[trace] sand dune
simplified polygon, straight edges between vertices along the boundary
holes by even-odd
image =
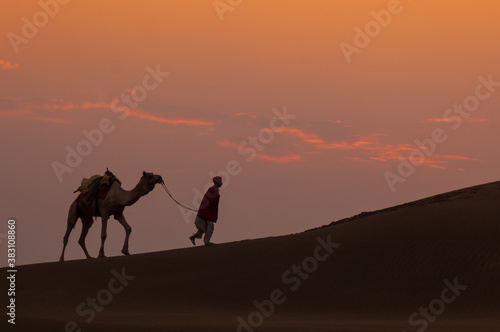
[[[78,331],[77,326],[83,331],[422,331],[500,331],[500,222],[500,181],[435,196],[399,206],[363,214],[316,229],[292,235],[121,257],[19,266],[17,277],[17,331]],[[96,298],[95,307],[86,303],[88,299]]]

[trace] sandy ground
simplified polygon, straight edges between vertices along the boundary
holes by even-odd
[[[17,315],[15,327],[7,326],[5,316],[0,326],[15,331],[138,331],[451,331],[500,331],[500,181],[436,196],[400,206],[363,214],[328,226],[293,235],[122,257],[49,263],[17,267]]]

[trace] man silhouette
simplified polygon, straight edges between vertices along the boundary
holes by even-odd
[[[209,188],[203,198],[198,211],[195,221],[195,225],[198,231],[189,238],[193,245],[196,245],[195,239],[201,239],[203,234],[205,234],[204,239],[204,245],[212,245],[211,239],[214,229],[214,224],[216,223],[218,216],[218,208],[220,196],[219,193],[219,188],[223,185],[221,176],[217,176],[212,179],[214,184],[215,185]]]

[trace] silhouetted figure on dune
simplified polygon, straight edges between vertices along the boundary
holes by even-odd
[[[218,216],[218,209],[220,196],[219,193],[219,189],[222,185],[222,179],[219,175],[213,178],[214,186],[210,187],[203,198],[195,220],[195,225],[198,231],[188,239],[196,246],[195,239],[201,239],[203,234],[205,234],[204,239],[204,245],[213,245],[210,241],[214,230],[214,224],[216,223]]]

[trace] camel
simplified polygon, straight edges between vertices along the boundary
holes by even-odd
[[[123,189],[119,182],[113,182],[107,195],[102,201],[100,198],[96,209],[96,198],[76,200],[71,205],[69,210],[67,222],[67,229],[63,239],[63,250],[60,258],[60,262],[64,261],[64,257],[65,249],[71,232],[80,218],[83,225],[81,235],[78,242],[82,248],[85,254],[87,259],[91,259],[85,245],[85,239],[90,228],[94,222],[93,217],[101,217],[102,222],[101,245],[98,258],[105,257],[104,250],[104,245],[107,235],[107,223],[110,216],[112,216],[124,227],[126,234],[124,244],[121,252],[125,255],[129,255],[128,244],[129,246],[129,238],[132,229],[125,219],[123,212],[126,206],[134,205],[141,197],[146,195],[153,190],[156,184],[163,183],[162,176],[151,173],[143,172],[142,176],[135,188],[129,191]],[[94,181],[97,185],[97,181]]]

